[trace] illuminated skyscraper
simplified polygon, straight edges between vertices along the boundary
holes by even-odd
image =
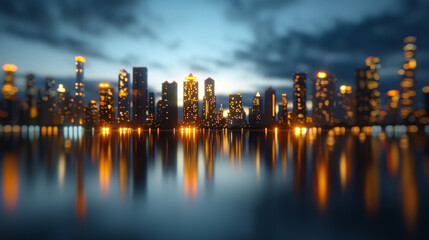
[[[294,124],[305,124],[306,122],[307,115],[306,102],[306,73],[297,73],[292,75],[294,79],[293,86],[293,102],[292,119]]]
[[[118,122],[121,124],[126,124],[130,122],[130,99],[129,78],[129,73],[124,69],[123,69],[119,71],[118,78]]]
[[[369,120],[370,124],[379,124],[381,120],[381,114],[380,116],[381,106],[381,102],[379,88],[379,76],[377,71],[380,67],[380,58],[371,56],[366,59],[366,64],[370,71],[367,74],[367,86],[369,93],[369,101],[370,111]]]
[[[110,85],[106,83],[102,83],[98,86],[100,87],[99,92],[99,121],[101,125],[112,124],[116,122],[115,119],[115,111],[114,88],[110,87]]]
[[[211,78],[207,78],[204,82],[205,94],[203,98],[203,109],[202,116],[204,127],[208,128],[212,128],[215,127],[216,123],[216,98],[214,88],[214,80]]]
[[[132,120],[134,124],[144,124],[146,119],[147,94],[148,83],[147,78],[147,67],[134,67],[133,70],[133,120]]]
[[[230,94],[229,97],[229,104],[228,123],[228,127],[233,128],[240,128],[245,127],[246,123],[245,117],[245,113],[242,106],[242,96],[239,92],[239,94]]]
[[[361,67],[356,70],[355,78],[356,80],[356,123],[359,125],[367,125],[369,124],[370,114],[370,104],[369,99],[368,78],[367,76],[370,75],[370,68],[368,67]]]
[[[387,95],[386,114],[384,121],[384,123],[389,124],[396,124],[400,122],[399,106],[400,102],[400,92],[397,90],[392,90],[388,91],[386,95]]]
[[[262,107],[263,101],[261,97],[259,92],[257,92],[255,97],[254,97],[252,102],[253,104],[252,109],[253,110],[249,111],[249,123],[250,127],[255,128],[257,128],[261,126],[262,122]]]
[[[43,96],[42,109],[40,116],[42,126],[43,125],[53,125],[54,123],[54,116],[56,107],[55,94],[55,88],[54,90],[55,81],[51,78],[47,77],[45,80],[45,96]]]
[[[334,95],[334,88],[336,80],[334,75],[329,76],[326,72],[319,72],[313,82],[313,104],[312,117],[313,123],[317,126],[331,126],[334,122],[334,101],[333,103]]]
[[[190,125],[194,126],[198,125],[198,86],[197,77],[194,77],[190,72],[189,76],[185,77],[184,85],[183,102],[183,124],[186,125]]]
[[[217,112],[216,126],[219,128],[223,128],[226,127],[226,118],[225,120],[223,113],[224,115],[224,110],[222,106],[222,103],[218,111]]]
[[[155,102],[154,97],[155,99],[155,94],[153,92],[149,92],[148,109],[147,123],[150,125],[153,124],[153,123],[155,119]]]
[[[97,125],[98,123],[98,109],[96,100],[90,100],[90,101],[86,107],[85,105],[85,126],[88,127],[93,127]]]
[[[346,125],[350,125],[354,124],[354,111],[353,102],[354,100],[352,90],[352,86],[342,85],[341,84],[340,89],[340,90],[337,95],[337,101],[335,114],[336,118],[338,124]]]
[[[37,123],[38,112],[37,105],[37,98],[36,93],[37,95],[37,90],[35,87],[35,78],[33,74],[30,74],[25,77],[27,81],[25,102],[24,105],[25,119],[24,123],[28,125],[32,125]]]
[[[416,73],[417,62],[415,58],[415,52],[417,48],[415,42],[416,44],[416,38],[412,36],[408,36],[404,40],[405,45],[403,49],[405,62],[402,69],[398,73],[402,76],[401,85],[402,90],[401,93],[401,109],[400,114],[402,119],[406,120],[416,109],[417,99],[417,86],[415,73]]]
[[[275,123],[276,111],[276,94],[274,89],[270,87],[265,92],[265,107],[263,116],[263,122],[265,126],[269,126],[274,124]]]
[[[83,104],[84,98],[84,66],[85,60],[86,59],[81,56],[77,56],[75,57],[76,65],[76,73],[75,94],[75,106],[74,113],[75,113],[72,120],[73,123],[82,125],[84,122],[84,102]]]
[[[283,127],[285,127],[289,126],[290,123],[288,118],[287,103],[287,95],[288,94],[284,93],[282,95],[282,102],[279,106],[278,120],[279,124]]]
[[[3,119],[3,123],[10,124],[16,124],[18,120],[17,115],[18,108],[17,99],[16,94],[17,96],[18,88],[14,84],[14,74],[17,70],[16,66],[12,64],[6,64],[2,66],[5,73],[3,85],[1,89],[3,96],[3,109],[7,115]]]
[[[172,129],[176,127],[177,123],[178,108],[177,99],[177,84],[174,80],[172,83],[168,83],[166,80],[162,85],[162,97],[161,101],[160,106],[163,109],[160,113],[160,127],[166,129]]]
[[[57,90],[57,111],[59,118],[59,124],[63,124],[69,122],[67,121],[66,120],[66,113],[68,112],[68,108],[69,94],[63,86],[63,84],[59,84],[59,86]]]

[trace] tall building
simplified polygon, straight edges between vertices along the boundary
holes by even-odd
[[[293,76],[294,80],[293,85],[293,102],[292,119],[294,124],[305,124],[307,119],[306,97],[306,73],[297,73],[293,74]]]
[[[162,97],[160,105],[162,111],[160,111],[160,127],[166,129],[172,129],[176,127],[177,123],[178,114],[177,93],[177,84],[174,80],[171,84],[167,81],[165,81],[162,85]]]
[[[228,127],[233,128],[240,128],[245,127],[246,123],[245,117],[245,113],[243,109],[242,102],[242,96],[239,92],[239,94],[230,94],[229,97],[229,104],[228,123]]]
[[[69,103],[69,94],[63,86],[63,84],[59,84],[59,86],[57,90],[57,112],[59,117],[59,121],[58,124],[62,124],[70,122],[69,121],[69,119],[67,119],[67,115],[66,114],[69,110],[68,111]]]
[[[130,122],[130,99],[129,78],[129,73],[124,69],[123,69],[119,71],[118,78],[118,122],[121,124],[126,124]]]
[[[361,67],[356,70],[355,76],[356,82],[356,123],[359,125],[369,125],[370,113],[370,108],[368,84],[368,75],[370,70],[369,67]]]
[[[115,109],[114,88],[112,87],[107,83],[102,83],[98,86],[100,87],[99,92],[99,122],[101,125],[112,124],[116,122],[115,117]]]
[[[218,111],[217,112],[216,126],[219,128],[223,128],[226,127],[226,120],[224,116],[224,110],[222,106],[222,103]]]
[[[77,56],[75,57],[76,65],[76,72],[75,93],[75,106],[74,113],[75,113],[72,120],[73,123],[82,125],[84,122],[84,72],[84,68],[85,58],[81,56]]]
[[[133,118],[132,120],[134,124],[144,124],[146,119],[147,94],[148,83],[147,76],[147,67],[134,67],[133,70]]]
[[[208,78],[204,81],[204,85],[205,93],[203,99],[203,107],[202,118],[204,127],[208,128],[212,128],[216,126],[216,99],[214,85],[214,81],[212,78]]]
[[[155,96],[154,92],[149,92],[148,109],[147,123],[150,125],[152,125],[154,123],[155,119],[155,99],[154,101]]]
[[[263,117],[263,122],[265,126],[269,126],[274,124],[275,123],[276,115],[276,94],[274,89],[270,87],[265,92],[265,107]]]
[[[85,106],[85,126],[88,127],[95,127],[98,123],[98,109],[96,100],[90,100],[87,106]]]
[[[282,95],[282,101],[280,105],[279,103],[278,123],[279,121],[280,126],[284,127],[288,127],[290,124],[288,117],[287,104],[287,95],[288,94],[284,93]]]
[[[24,109],[25,114],[25,118],[24,123],[28,125],[32,125],[37,123],[38,112],[37,105],[37,90],[35,87],[35,78],[33,74],[28,74],[26,77],[26,87]]]
[[[8,124],[16,124],[18,120],[17,117],[18,113],[18,109],[17,96],[18,88],[14,84],[14,74],[17,70],[17,66],[10,64],[3,65],[3,69],[5,73],[3,85],[1,89],[3,96],[3,104],[2,109],[6,112],[6,116],[4,117],[2,122]]]
[[[379,124],[381,120],[381,102],[379,88],[379,75],[377,71],[380,67],[380,58],[371,56],[366,59],[366,64],[369,68],[369,72],[367,72],[367,86],[369,93],[369,99],[370,111],[369,120],[370,124]]]
[[[400,100],[400,92],[397,90],[391,90],[387,92],[387,94],[386,115],[384,119],[384,123],[387,124],[396,124],[400,122],[400,114],[399,110]]]
[[[185,125],[189,125],[194,126],[198,125],[198,111],[199,113],[198,106],[198,86],[197,77],[194,77],[191,73],[186,77],[185,78],[184,84],[183,101],[183,124]]]
[[[257,92],[255,97],[253,98],[251,111],[249,111],[249,123],[250,127],[255,128],[257,128],[261,126],[262,124],[262,112],[263,114],[262,106],[263,102],[262,97],[261,97],[259,92]]]
[[[313,82],[313,104],[312,117],[313,123],[317,126],[331,126],[334,122],[334,89],[336,78],[334,75],[329,75],[324,72],[318,72]]]
[[[425,96],[425,110],[426,116],[429,116],[429,85],[424,87],[423,88],[422,90]]]
[[[417,88],[416,75],[415,77],[416,72],[417,62],[415,58],[415,51],[417,50],[416,41],[416,37],[410,36],[404,39],[405,46],[403,47],[404,53],[404,58],[405,62],[402,69],[398,71],[402,78],[401,83],[401,108],[400,112],[401,118],[405,120],[416,110],[417,98]]]
[[[337,124],[346,125],[350,125],[354,124],[354,110],[353,101],[354,101],[353,97],[352,86],[345,85],[341,85],[340,90],[337,95],[337,101],[335,114],[336,122]]]

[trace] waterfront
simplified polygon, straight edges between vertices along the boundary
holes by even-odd
[[[258,131],[135,131],[130,130],[93,132],[75,128],[70,131],[45,130],[35,133],[4,133],[0,135],[1,182],[0,235],[4,237],[14,237],[69,238],[83,237],[132,238],[234,239],[247,238],[306,238],[316,236],[323,239],[423,238],[428,235],[429,209],[424,203],[429,200],[429,138],[423,133],[371,131],[360,133],[345,131]]]

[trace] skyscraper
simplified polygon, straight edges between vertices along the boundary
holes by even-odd
[[[224,115],[224,110],[222,106],[222,103],[218,111],[217,112],[217,116],[216,125],[218,128],[222,128],[226,127],[226,118],[225,120],[223,113]]]
[[[404,58],[405,62],[402,69],[398,71],[402,78],[401,83],[401,89],[402,87],[401,96],[401,108],[400,112],[401,118],[405,120],[416,110],[417,96],[417,86],[415,73],[416,73],[417,62],[415,58],[415,52],[417,48],[415,42],[416,44],[416,37],[410,36],[404,39],[405,46],[403,47],[404,53]]]
[[[379,76],[377,71],[380,67],[380,58],[371,56],[366,59],[366,64],[369,69],[367,73],[367,88],[369,92],[369,101],[370,111],[369,120],[370,124],[379,124],[381,120],[381,114],[380,116],[381,106],[381,102],[379,88]]]
[[[283,127],[285,127],[289,126],[288,112],[287,109],[287,95],[288,94],[284,93],[282,95],[282,102],[279,106],[278,120],[279,124]]]
[[[148,109],[147,123],[150,125],[152,125],[154,123],[155,119],[155,99],[154,101],[155,96],[154,92],[149,92]]]
[[[35,78],[33,74],[28,74],[26,77],[26,81],[27,81],[25,101],[24,105],[25,119],[24,123],[28,125],[36,124],[37,122],[38,113],[37,104],[37,96],[36,98],[37,91],[35,87]]]
[[[115,119],[115,111],[114,88],[110,87],[111,86],[107,83],[102,83],[98,86],[100,87],[99,92],[99,121],[101,125],[112,124],[116,122]]]
[[[1,89],[3,96],[3,108],[7,115],[3,119],[3,123],[10,124],[16,124],[18,120],[17,117],[18,112],[17,96],[18,88],[14,84],[14,74],[17,70],[17,66],[10,64],[3,65],[3,69],[5,73],[3,85]]]
[[[118,122],[121,124],[126,124],[130,122],[130,99],[129,78],[129,73],[124,69],[123,69],[119,71],[118,78]]]
[[[183,124],[185,125],[189,125],[194,126],[198,125],[198,111],[199,113],[198,106],[198,86],[197,77],[194,77],[190,72],[189,76],[185,77],[184,85],[183,102]]]
[[[368,84],[368,79],[367,75],[369,74],[368,72],[370,71],[369,67],[361,67],[356,70],[355,76],[356,82],[356,123],[359,125],[367,125],[369,124],[370,114],[370,108]]]
[[[202,115],[203,123],[204,127],[208,128],[212,128],[215,127],[216,123],[216,99],[214,87],[214,80],[211,78],[207,78],[204,82],[205,93],[203,99],[203,110]]]
[[[55,82],[52,78],[48,77],[45,80],[45,96],[43,96],[41,116],[41,124],[44,125],[53,125],[54,123],[54,118],[56,106],[55,95],[55,90],[54,88]]]
[[[68,122],[66,113],[70,110],[68,110],[69,94],[63,86],[63,84],[59,84],[59,86],[57,90],[57,111],[59,118],[59,124],[69,123]]]
[[[98,123],[98,109],[96,100],[90,100],[87,106],[85,106],[85,126],[88,127],[93,127],[97,125]]]
[[[312,115],[313,123],[317,126],[331,126],[334,122],[334,101],[333,103],[334,95],[334,88],[336,80],[334,75],[329,76],[326,72],[319,72],[318,73],[313,81],[313,106]]]
[[[160,113],[160,127],[166,129],[172,129],[176,127],[177,123],[178,108],[177,99],[177,84],[174,80],[172,83],[170,83],[166,81],[162,84],[162,97],[160,105],[162,109]]]
[[[275,123],[276,111],[276,94],[274,89],[270,87],[265,92],[265,107],[263,116],[263,122],[265,126],[270,126],[274,124]]]
[[[84,102],[83,104],[84,98],[84,68],[85,58],[81,56],[77,56],[75,57],[76,65],[76,73],[75,94],[75,105],[74,114],[72,122],[83,125],[84,121]]]
[[[343,125],[350,125],[354,124],[354,111],[353,104],[354,98],[353,100],[352,86],[345,85],[341,85],[340,90],[337,95],[337,101],[335,114],[337,122],[336,123]]]
[[[399,123],[400,116],[399,112],[400,96],[400,92],[397,90],[391,90],[387,92],[387,94],[386,115],[384,121],[384,123],[389,124],[395,124]]]
[[[249,123],[250,127],[255,128],[257,128],[261,126],[262,122],[262,106],[263,102],[259,92],[257,92],[255,97],[253,99],[252,104],[252,109],[249,113]]]
[[[307,115],[306,102],[306,73],[297,73],[293,74],[294,81],[293,82],[293,102],[292,119],[294,124],[298,124],[298,125],[307,123],[306,122]]]
[[[230,94],[229,97],[229,104],[228,123],[228,127],[233,128],[240,128],[245,127],[246,123],[245,117],[245,113],[242,106],[242,96],[239,92],[239,94]]]
[[[146,119],[147,94],[148,83],[147,78],[147,67],[134,67],[133,70],[133,120],[132,120],[134,124],[144,124]]]

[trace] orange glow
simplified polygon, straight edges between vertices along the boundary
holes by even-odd
[[[194,77],[191,72],[186,78],[185,76],[185,80],[197,80],[197,77]]]
[[[110,84],[108,83],[100,83],[99,86],[101,88],[106,88],[110,87]]]
[[[85,63],[85,58],[81,56],[76,56],[75,59],[75,61]]]
[[[422,91],[425,93],[429,93],[429,85],[424,87],[423,87]]]
[[[83,219],[85,217],[86,209],[86,201],[85,194],[83,190],[79,190],[77,191],[76,200],[76,210],[77,216],[81,219]]]
[[[317,78],[326,78],[327,74],[324,72],[318,72],[317,76],[319,77]]]
[[[2,169],[2,184],[3,200],[4,206],[7,211],[13,211],[16,206],[18,201],[19,187],[19,178],[18,163],[16,155],[11,153],[6,153],[3,160]]]
[[[328,162],[323,159],[322,159],[317,163],[316,164],[316,176],[317,174],[316,181],[317,181],[315,187],[316,196],[319,207],[323,213],[326,209],[327,204],[328,200],[328,190],[329,186],[328,171]]]
[[[387,96],[391,97],[395,96],[399,96],[400,93],[399,90],[391,90],[387,92]]]
[[[63,88],[63,84],[59,84],[57,91],[60,92],[65,92],[66,91],[64,87]]]
[[[12,64],[4,64],[3,66],[3,70],[6,72],[16,72],[18,68],[17,67],[16,65]]]

